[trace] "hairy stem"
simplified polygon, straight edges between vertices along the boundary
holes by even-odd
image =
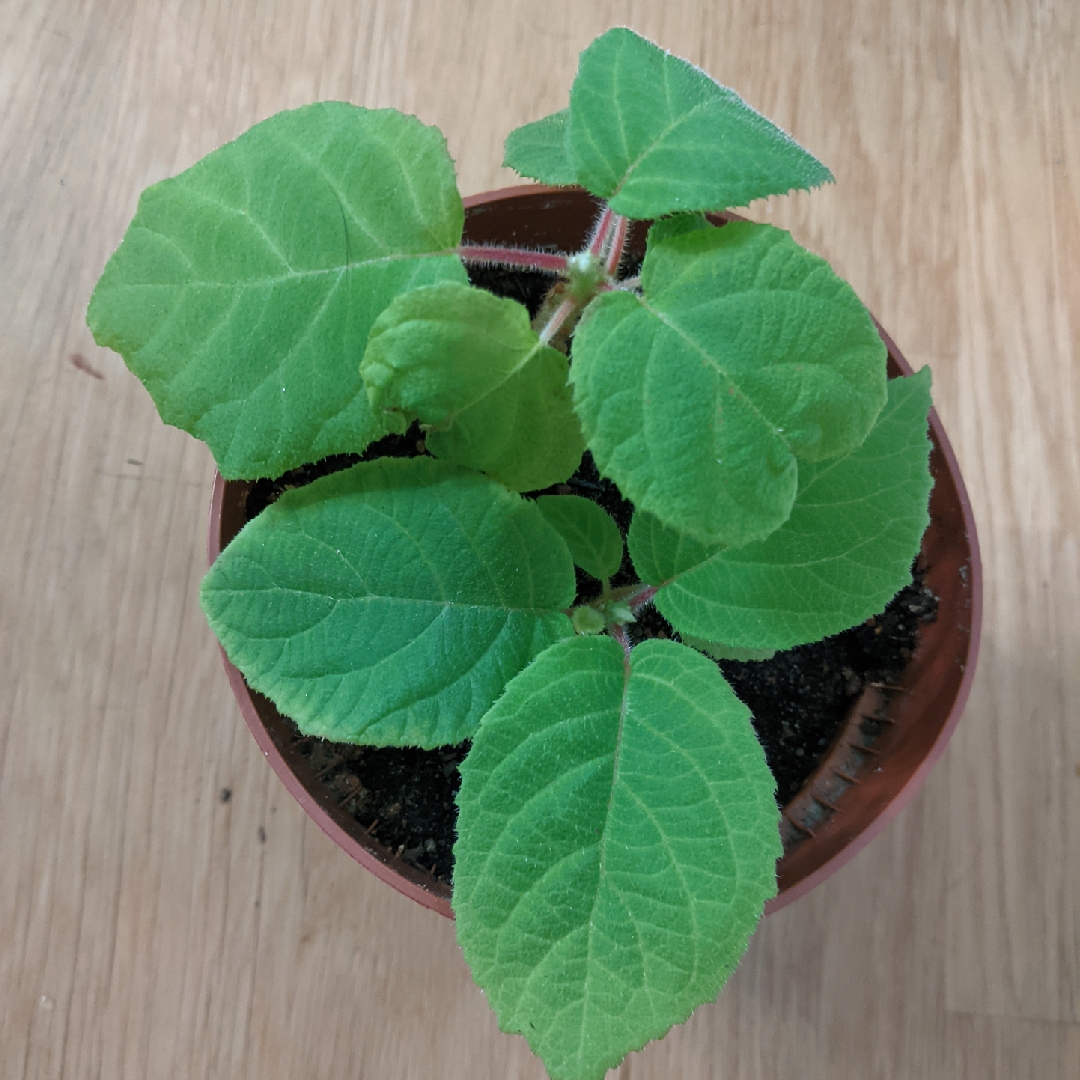
[[[610,633],[615,639],[622,646],[627,662],[629,662],[631,651],[631,644],[625,626],[620,625],[611,628]]]
[[[536,270],[559,274],[565,273],[567,268],[567,255],[533,251],[511,247],[476,245],[460,245],[455,251],[467,263],[505,266],[514,268]]]
[[[651,603],[660,586],[636,583],[631,585],[624,586],[611,590],[610,596],[613,601],[626,603],[634,612]]]
[[[574,311],[576,306],[574,300],[567,297],[558,307],[541,330],[539,336],[542,343],[548,344],[561,328]]]
[[[614,224],[610,231],[610,241],[605,260],[605,271],[610,278],[615,276],[622,258],[628,233],[628,219],[621,215],[615,215]]]
[[[658,586],[647,586],[634,593],[631,593],[627,600],[632,611],[636,611],[652,602],[655,595],[658,590]]]
[[[591,254],[596,255],[600,254],[607,241],[609,231],[615,216],[610,208],[606,207],[600,216],[589,239],[586,250]]]

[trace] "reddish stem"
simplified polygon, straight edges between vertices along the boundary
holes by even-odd
[[[619,625],[611,628],[610,633],[622,647],[625,655],[626,661],[629,662],[631,651],[631,644],[628,635],[624,626]]]
[[[609,277],[614,277],[622,257],[628,232],[628,220],[625,216],[617,215],[612,233],[611,245],[606,258],[605,269]]]
[[[635,612],[652,601],[655,595],[658,590],[658,586],[648,586],[640,592],[629,597],[628,602],[632,612]]]
[[[567,269],[567,259],[566,255],[532,251],[510,247],[477,245],[460,245],[455,251],[465,262],[495,264],[524,269],[530,269],[558,273],[565,273]]]
[[[588,252],[593,255],[599,255],[606,243],[614,215],[610,208],[606,207],[598,220],[588,244]]]
[[[547,344],[560,329],[575,309],[575,304],[573,300],[568,298],[561,303],[541,331],[539,335],[541,342]]]

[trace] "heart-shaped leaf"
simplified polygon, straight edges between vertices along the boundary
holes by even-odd
[[[542,496],[536,499],[536,503],[544,517],[559,533],[567,544],[575,564],[595,578],[602,581],[611,578],[618,570],[623,559],[624,541],[616,523],[609,514],[591,500],[573,494]]]
[[[413,418],[433,428],[426,442],[433,455],[488,473],[516,491],[537,490],[565,480],[579,465],[584,446],[568,383],[568,362],[564,355],[541,342],[523,305],[465,285],[447,282],[400,295],[375,322],[361,367],[372,406],[402,430]]]
[[[851,289],[822,260],[799,247],[788,234],[769,226],[735,222],[719,228],[702,228],[650,244],[642,274],[643,296],[627,291],[605,292],[590,304],[574,338],[572,374],[575,405],[596,464],[641,509],[701,542],[740,546],[766,536],[787,519],[797,487],[796,457],[812,461],[845,453],[863,441],[885,400],[885,349],[871,319]]]
[[[336,452],[358,451],[385,431],[381,418],[372,413],[357,368],[375,316],[398,294],[439,280],[466,280],[456,253],[464,218],[451,160],[441,133],[393,110],[370,111],[340,102],[325,102],[272,116],[176,177],[147,188],[121,246],[110,259],[91,300],[87,319],[98,343],[116,349],[148,389],[163,419],[207,442],[224,477],[272,476]]]
[[[567,144],[575,181],[609,202],[614,212],[643,220],[679,211],[710,210],[746,205],[752,200],[797,189],[809,189],[833,179],[830,171],[775,125],[747,105],[735,92],[717,83],[701,70],[670,54],[626,28],[615,28],[598,37],[581,55],[578,72],[571,91]]]
[[[910,568],[928,523],[928,497],[933,482],[928,469],[927,415],[930,405],[930,372],[926,367],[916,375],[888,383],[888,403],[862,446],[832,461],[801,464],[799,491],[789,520],[764,541],[738,549],[709,549],[670,530],[648,515],[635,514],[629,533],[629,549],[637,571],[649,583],[662,585],[655,597],[656,608],[682,633],[724,644],[727,648],[758,650],[785,649],[837,633],[879,612],[910,579]]]
[[[384,459],[358,465],[287,493],[246,526],[220,556],[202,582],[201,605],[226,652],[253,688],[270,697],[306,733],[344,742],[431,747],[470,738],[481,716],[513,677],[546,647],[574,631],[563,610],[573,603],[576,579],[565,543],[532,504],[477,473],[427,458]]]
[[[713,999],[736,965],[768,899],[776,892],[775,862],[781,853],[774,782],[749,722],[749,711],[735,696],[713,662],[677,643],[652,640],[633,650],[629,664],[617,643],[606,637],[567,640],[545,651],[513,682],[482,722],[462,768],[453,898],[458,938],[476,981],[486,992],[503,1030],[524,1034],[554,1080],[598,1080],[626,1054],[686,1019],[697,1005]]]

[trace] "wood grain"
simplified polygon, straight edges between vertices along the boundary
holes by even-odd
[[[563,104],[580,48],[609,25],[630,24],[734,86],[821,156],[839,178],[828,190],[751,207],[830,259],[881,319],[913,362],[933,365],[937,406],[956,447],[980,524],[988,590],[984,651],[966,719],[921,794],[884,835],[825,885],[764,923],[730,986],[686,1025],[627,1060],[614,1076],[757,1080],[1078,1080],[1080,1073],[1080,72],[1080,16],[1071,0],[682,0],[590,3],[457,0],[54,0],[11,0],[0,7],[0,643],[0,1077],[29,1078],[327,1080],[542,1080],[522,1039],[502,1035],[459,956],[451,925],[391,892],[342,856],[283,793],[242,724],[196,601],[212,466],[203,447],[157,420],[146,394],[115,355],[95,347],[82,319],[91,288],[148,183],[176,172],[273,111],[328,97],[406,109],[445,130],[466,194],[514,181],[499,165],[504,133]]]

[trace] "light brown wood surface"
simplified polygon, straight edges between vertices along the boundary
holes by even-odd
[[[812,895],[765,921],[721,998],[620,1067],[623,1080],[1078,1080],[1080,1072],[1080,7],[1072,0],[658,0],[636,3],[547,0],[3,0],[0,9],[0,1078],[128,1080],[540,1080],[544,1074],[521,1039],[500,1034],[455,945],[452,925],[385,888],[338,851],[285,795],[243,725],[197,603],[212,466],[205,448],[158,421],[146,394],[115,355],[95,347],[83,319],[92,285],[132,215],[139,192],[275,111],[324,97],[405,109],[446,131],[465,194],[513,181],[498,165],[505,132],[562,105],[582,46],[607,26],[628,23],[736,88],[833,167],[835,187],[752,207],[753,216],[782,224],[844,273],[915,364],[933,365],[936,403],[956,448],[979,522],[987,586],[982,658],[965,720],[919,797],[875,843]]]

